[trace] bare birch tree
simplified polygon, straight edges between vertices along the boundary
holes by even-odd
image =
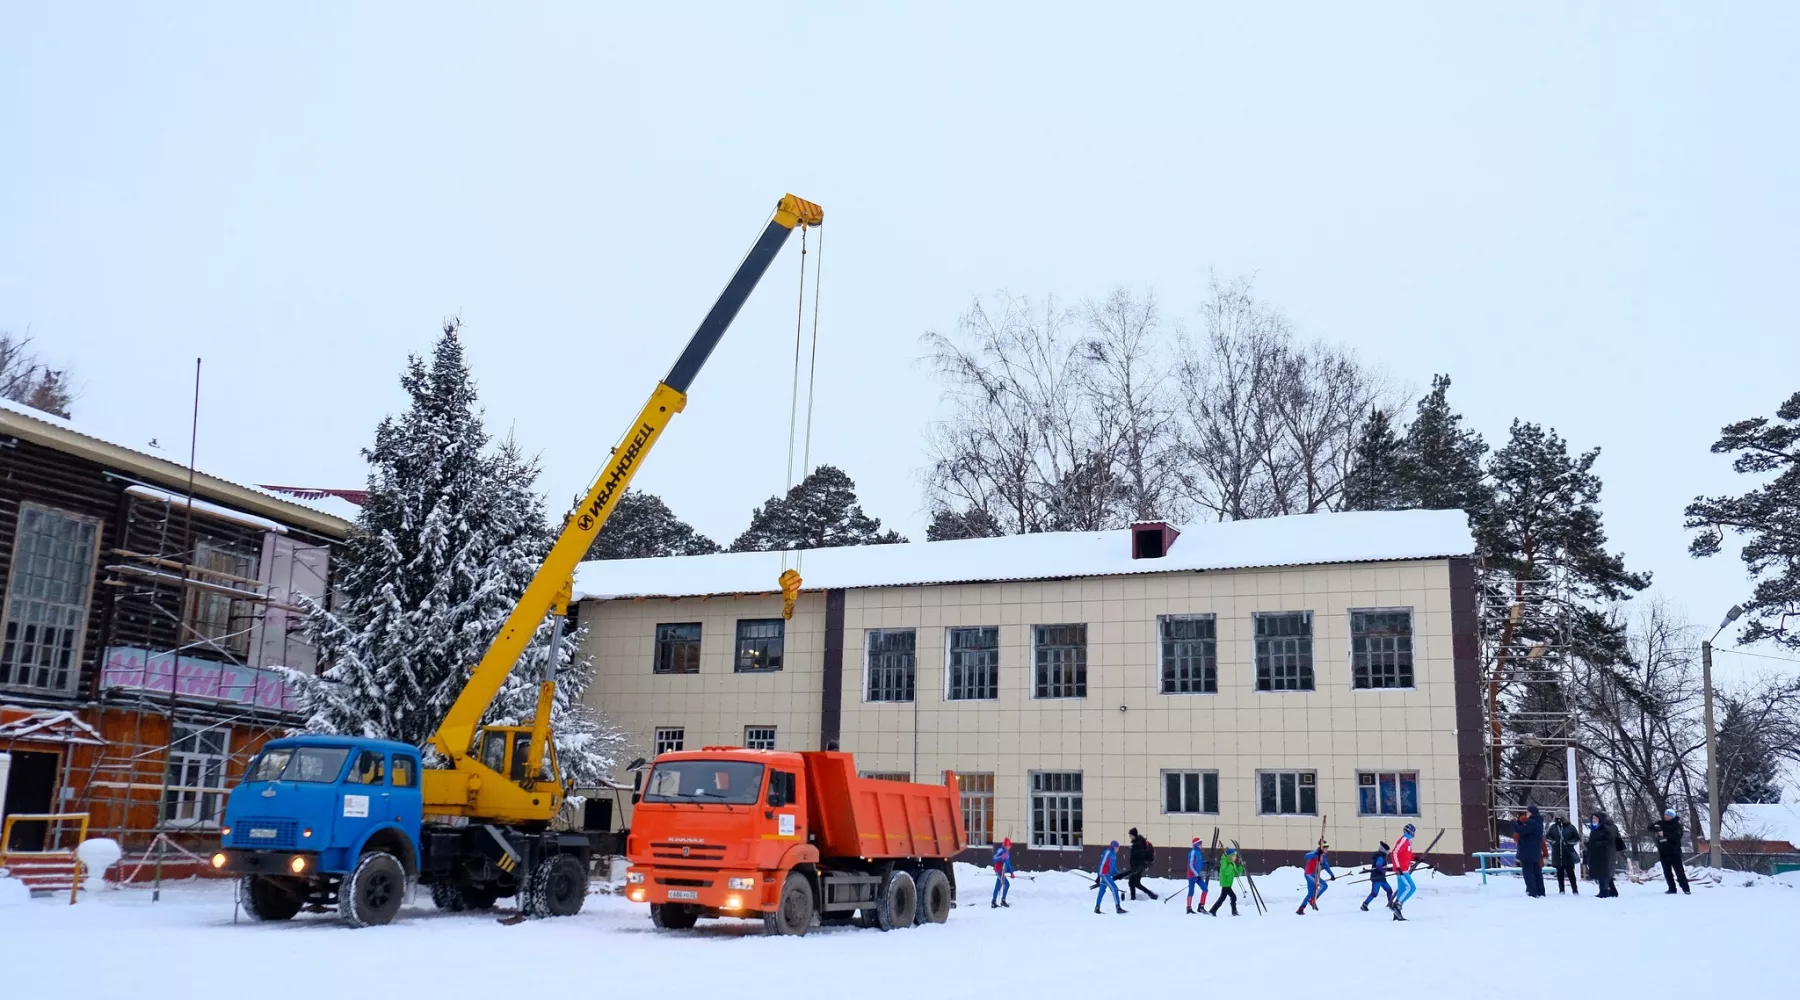
[[[53,368],[41,359],[32,348],[33,338],[0,331],[0,396],[67,419],[74,397],[66,370]]]

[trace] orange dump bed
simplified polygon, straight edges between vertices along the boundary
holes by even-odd
[[[823,857],[904,858],[948,858],[965,847],[959,794],[953,774],[943,786],[858,777],[852,753],[803,752],[810,799],[808,804],[816,845]]]

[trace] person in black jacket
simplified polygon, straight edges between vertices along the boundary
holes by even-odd
[[[1590,819],[1587,850],[1586,854],[1590,877],[1598,887],[1597,898],[1616,898],[1618,894],[1614,879],[1614,869],[1617,853],[1625,848],[1624,842],[1612,820],[1602,811],[1596,811]]]
[[[1681,843],[1683,828],[1673,809],[1665,809],[1662,821],[1651,825],[1650,829],[1655,835],[1659,858],[1668,886],[1666,894],[1676,894],[1678,881],[1681,894],[1690,894],[1689,886],[1682,860]]]
[[[1516,843],[1516,855],[1529,897],[1544,897],[1546,893],[1543,877],[1544,823],[1537,806],[1529,805],[1525,814],[1520,815],[1512,824]]]
[[[1581,836],[1577,828],[1565,817],[1558,815],[1546,833],[1551,864],[1555,868],[1560,895],[1565,892],[1565,877],[1569,891],[1579,894],[1579,882],[1576,874],[1580,859]]]
[[[1138,891],[1144,892],[1151,899],[1159,898],[1155,892],[1142,884],[1141,879],[1148,871],[1154,859],[1154,850],[1149,841],[1140,835],[1136,828],[1131,828],[1130,836],[1128,884],[1132,900],[1136,900]]]

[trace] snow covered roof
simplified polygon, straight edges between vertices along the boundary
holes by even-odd
[[[58,710],[31,710],[16,706],[0,706],[9,713],[24,712],[23,716],[0,724],[0,742],[26,741],[58,743],[77,745],[103,746],[107,743],[92,726],[78,718],[74,712]]]
[[[1132,559],[1130,530],[1046,533],[992,538],[807,550],[802,568],[806,590],[1045,579],[1437,558],[1472,554],[1475,545],[1464,514],[1455,510],[1327,513],[1185,526],[1166,556],[1155,559]],[[783,561],[780,553],[764,552],[585,562],[579,568],[574,586],[576,598],[667,597],[772,592]]]

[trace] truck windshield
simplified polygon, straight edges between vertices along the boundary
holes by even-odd
[[[348,748],[332,747],[302,747],[266,750],[253,767],[247,780],[254,781],[286,780],[299,782],[326,783],[335,781],[349,753]]]
[[[653,802],[710,802],[746,805],[755,803],[759,797],[764,769],[763,765],[744,762],[723,760],[685,760],[657,764],[650,776],[643,800]]]

